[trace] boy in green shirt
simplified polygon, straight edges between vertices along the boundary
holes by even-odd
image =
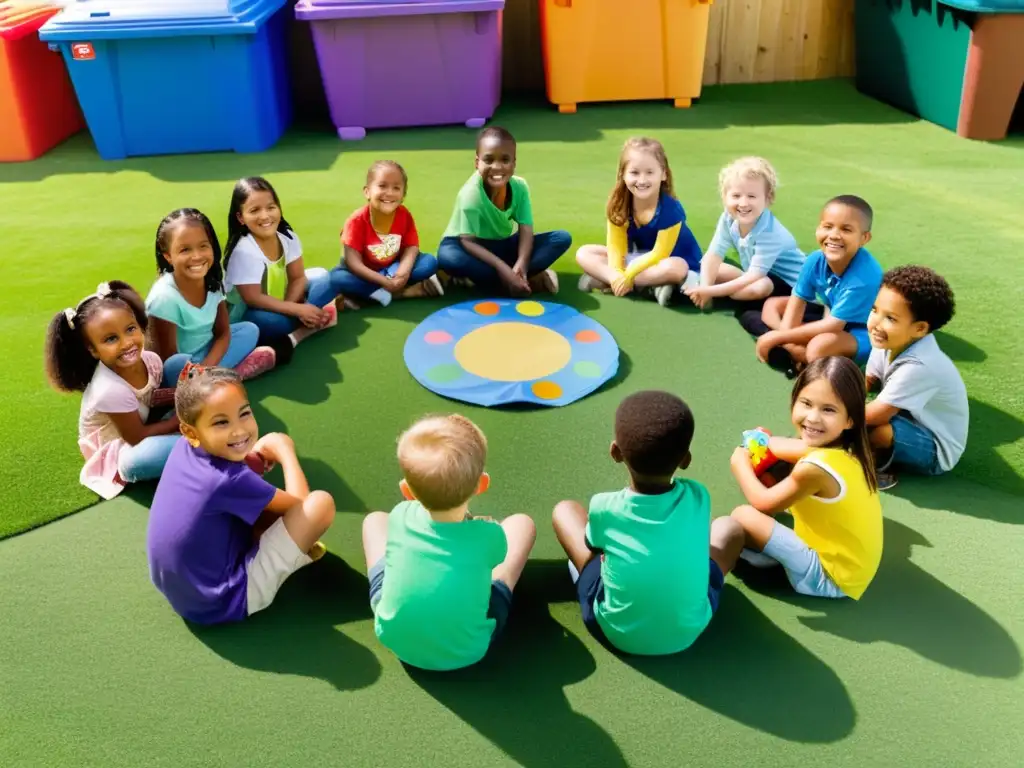
[[[536,292],[558,293],[557,274],[549,268],[571,246],[571,236],[564,230],[535,234],[529,189],[525,180],[514,175],[516,164],[516,141],[505,128],[493,126],[482,130],[478,136],[475,163],[476,171],[459,192],[452,216],[437,252],[439,267],[450,277],[471,282],[478,287],[490,290],[502,290],[511,296],[524,296]]]
[[[628,489],[594,495],[588,512],[576,501],[564,501],[555,507],[553,518],[555,533],[569,557],[585,625],[598,640],[614,649],[633,655],[667,655],[685,650],[698,638],[717,609],[725,575],[734,567],[744,542],[740,526],[722,525],[712,541],[710,498],[705,486],[694,480],[673,477],[676,470],[688,468],[695,420],[686,403],[668,392],[642,391],[625,398],[617,410],[611,454],[614,461],[625,464],[631,480]]]
[[[535,541],[536,529],[531,517],[521,514],[511,515],[500,524],[488,518],[474,518],[468,511],[469,500],[489,487],[489,475],[484,471],[487,449],[486,438],[476,425],[460,415],[428,417],[411,426],[399,439],[398,458],[404,477],[399,486],[406,499],[389,513],[373,512],[363,522],[363,538],[377,638],[403,662],[422,669],[440,671],[462,668],[480,661],[506,624],[515,587]]]

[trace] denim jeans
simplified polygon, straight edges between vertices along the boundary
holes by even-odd
[[[182,437],[179,433],[153,436],[144,439],[134,446],[127,446],[121,449],[118,459],[118,473],[123,480],[129,483],[158,479],[162,473],[165,464],[173,448]]]
[[[331,270],[330,277],[333,288],[337,294],[355,298],[368,299],[380,286],[357,276],[342,265]],[[436,273],[438,266],[437,259],[431,254],[420,252],[415,261],[407,285],[411,286],[428,279]],[[391,276],[397,271],[398,260],[379,272]]]
[[[499,288],[502,282],[496,270],[471,254],[463,247],[458,237],[447,237],[442,240],[438,250],[438,266],[450,276],[468,278],[479,287]],[[560,230],[535,234],[533,248],[527,271],[531,277],[544,271],[570,248],[572,240],[568,232]],[[504,240],[491,240],[479,239],[475,241],[511,267],[518,258],[519,232]]]
[[[301,321],[293,316],[262,309],[250,308],[245,311],[242,320],[256,324],[260,331],[262,340],[285,336],[300,327]],[[305,303],[322,308],[335,299],[338,293],[327,270],[320,268],[309,268],[305,273],[308,282]]]
[[[230,325],[230,342],[228,348],[218,365],[224,367],[233,368],[238,365],[256,348],[260,333],[259,327],[250,322],[239,322]],[[206,355],[210,345],[207,345],[192,355],[181,353],[173,355],[164,361],[163,380],[163,387],[176,386],[178,378],[185,365],[189,362],[197,363],[202,361]]]

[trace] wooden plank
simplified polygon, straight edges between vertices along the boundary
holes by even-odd
[[[726,28],[723,40],[722,82],[731,83],[752,82],[758,47],[758,24],[763,0],[729,0],[726,12]]]
[[[721,70],[724,39],[724,35],[726,28],[726,22],[725,11],[728,3],[722,2],[717,2],[712,4],[709,10],[708,39],[704,62],[703,85],[711,85],[721,82],[722,74]]]
[[[772,82],[776,80],[779,67],[779,58],[781,43],[779,36],[779,28],[782,16],[783,4],[782,0],[765,0],[761,6],[760,17],[758,21],[758,34],[755,64],[751,79],[754,82]]]

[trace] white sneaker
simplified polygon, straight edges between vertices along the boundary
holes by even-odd
[[[574,585],[578,580],[580,574],[571,559],[568,563],[568,568]]]
[[[588,293],[594,290],[598,285],[598,281],[585,272],[580,278],[578,282],[578,290],[581,292]]]
[[[382,288],[377,288],[370,296],[370,298],[375,300],[385,307],[391,303],[393,297],[391,293]]]
[[[675,292],[675,286],[671,284],[656,286],[653,291],[654,297],[659,305],[665,307],[669,307],[673,299]]]
[[[435,296],[444,296],[444,289],[439,279],[435,273],[425,282],[429,284],[428,294]]]
[[[696,287],[700,285],[701,279],[700,274],[692,270],[689,270],[680,288],[681,293],[686,287]]]
[[[740,558],[751,565],[758,568],[766,568],[779,565],[779,562],[761,552],[745,548],[740,552]]]

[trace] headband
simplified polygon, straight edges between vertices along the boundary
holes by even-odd
[[[69,329],[75,330],[75,319],[79,311],[84,304],[89,301],[96,298],[103,298],[113,293],[113,290],[107,281],[98,285],[96,292],[84,298],[73,308],[69,307],[64,309],[63,313]]]

